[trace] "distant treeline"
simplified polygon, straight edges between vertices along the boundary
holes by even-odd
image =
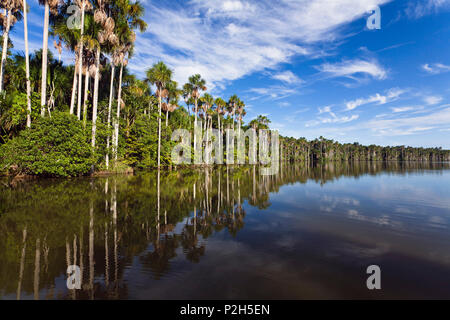
[[[342,144],[338,142],[321,137],[315,140],[309,141],[304,138],[299,139],[282,137],[280,140],[282,145],[281,148],[281,156],[283,160],[292,162],[305,161],[429,161],[433,162],[446,161],[450,161],[450,150],[444,150],[441,148],[416,148],[403,146],[385,147],[375,145],[363,146],[356,142],[352,144]]]

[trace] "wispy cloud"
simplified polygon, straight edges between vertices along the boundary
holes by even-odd
[[[406,92],[407,91],[403,89],[393,88],[389,90],[384,95],[377,93],[367,98],[360,98],[353,101],[350,101],[346,103],[346,110],[353,110],[360,106],[373,103],[377,103],[380,105],[397,100],[400,96]]]
[[[443,101],[443,98],[440,96],[426,96],[422,99],[429,105],[434,105],[438,104]]]
[[[291,71],[286,71],[278,73],[272,75],[272,78],[289,84],[299,84],[303,82],[303,80],[301,79]]]
[[[374,59],[369,60],[357,59],[352,60],[348,60],[337,63],[326,63],[316,67],[319,71],[323,73],[328,77],[336,78],[341,77],[348,78],[356,81],[360,81],[364,76],[369,76],[375,79],[381,80],[386,79],[388,74],[387,70],[383,67]]]
[[[311,127],[316,126],[320,124],[341,124],[350,122],[358,119],[360,115],[342,116],[340,117],[335,114],[332,110],[331,106],[326,106],[322,108],[318,108],[319,113],[320,114],[318,115],[327,114],[331,117],[319,117],[318,120],[315,120],[307,122],[305,126],[307,127]]]
[[[421,116],[399,118],[393,119],[375,119],[370,121],[364,126],[368,127],[376,134],[384,136],[395,135],[399,136],[404,135],[410,135],[419,133],[444,126],[447,126],[450,121],[450,108],[447,108],[433,112],[429,114]]]
[[[416,0],[414,1],[410,1],[406,9],[406,13],[408,17],[416,19],[431,14],[436,13],[443,10],[450,10],[450,0]]]
[[[430,74],[438,74],[450,71],[450,66],[439,63],[434,63],[436,64],[424,64],[422,67],[423,70]]]
[[[301,55],[318,57],[316,44],[338,39],[343,33],[342,27],[362,17],[370,8],[389,2],[391,0],[334,0],[298,1],[284,0],[278,1],[276,5],[270,0],[191,0],[185,5],[170,2],[170,7],[151,0],[147,6],[145,21],[151,21],[148,31],[143,35],[139,35],[136,44],[136,53],[130,68],[139,74],[158,60],[164,60],[175,72],[176,80],[182,83],[193,73],[201,73],[211,85],[220,85],[241,78],[252,73],[275,68],[281,63],[290,62],[293,57]],[[298,81],[298,79],[281,74],[281,81]],[[375,77],[383,77],[378,72]]]

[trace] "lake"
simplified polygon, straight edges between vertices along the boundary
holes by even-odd
[[[0,195],[0,299],[335,299],[369,299],[450,298],[450,165],[446,163],[405,163],[362,162],[313,165],[283,163],[277,176],[262,176],[258,166],[201,168],[142,173],[130,176],[66,179],[45,179],[19,182],[10,188],[6,180],[1,180]],[[77,265],[81,272],[81,290],[68,290],[66,283],[68,265]],[[381,271],[381,290],[367,290],[367,267],[377,264]]]

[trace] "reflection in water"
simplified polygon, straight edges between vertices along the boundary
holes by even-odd
[[[437,284],[450,277],[450,235],[449,164],[360,162],[351,164],[335,163],[313,166],[282,164],[277,176],[261,176],[259,166],[239,167],[220,167],[145,173],[134,176],[65,180],[40,180],[21,183],[13,189],[1,187],[0,201],[0,299],[50,299],[245,298],[387,298],[430,297],[450,298],[450,289]],[[381,293],[369,292],[365,287],[365,267],[373,263],[381,264],[386,285]],[[66,289],[66,270],[69,265],[79,265],[82,275],[82,290]]]

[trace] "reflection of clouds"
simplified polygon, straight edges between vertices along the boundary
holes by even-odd
[[[416,212],[412,210],[412,209],[404,207],[396,207],[395,210],[396,214],[397,213],[412,214]]]
[[[392,221],[390,217],[387,215],[383,215],[380,217],[371,217],[363,215],[362,215],[356,210],[348,210],[347,212],[347,216],[352,219],[356,219],[357,220],[376,224],[386,226],[388,226],[399,229],[403,228],[403,224],[401,222],[397,221]]]

